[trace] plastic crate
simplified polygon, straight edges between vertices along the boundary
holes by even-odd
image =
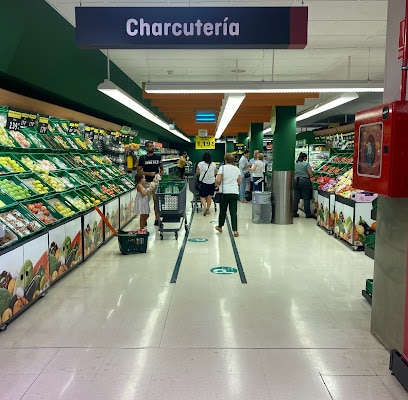
[[[126,255],[132,253],[146,253],[149,233],[137,233],[137,231],[128,231],[118,230],[118,236],[119,248],[122,254]]]
[[[375,232],[374,234],[368,235],[366,236],[366,240],[365,245],[368,247],[373,250],[375,249]]]

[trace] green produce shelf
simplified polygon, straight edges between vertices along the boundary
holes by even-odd
[[[33,214],[20,204],[14,204],[3,208],[0,212],[0,221],[5,224],[9,228],[20,238],[25,238],[31,236],[41,230],[44,229],[45,225],[35,218]]]
[[[45,201],[49,204],[65,218],[69,218],[73,216],[77,213],[81,211],[67,201],[59,194],[54,194],[44,198]]]
[[[15,200],[21,200],[29,198],[29,197],[38,196],[38,195],[22,183],[16,176],[12,175],[8,175],[0,178],[0,189],[4,192],[9,196]]]
[[[27,210],[29,212],[38,220],[45,225],[50,226],[58,223],[65,218],[65,217],[55,210],[55,208],[44,199],[40,199],[37,201],[27,200],[21,203]]]

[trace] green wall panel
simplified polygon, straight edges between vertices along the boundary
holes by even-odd
[[[0,64],[1,86],[10,90],[79,111],[113,122],[134,127],[140,132],[140,137],[172,143],[186,143],[180,139],[99,92],[96,88],[107,76],[107,64],[105,55],[99,50],[77,48],[75,41],[75,29],[51,7],[43,0],[26,0],[12,1],[2,2],[0,18],[0,27],[3,39],[0,43]],[[142,99],[141,89],[111,62],[111,80],[138,100],[158,114],[158,110],[150,106],[150,102]]]

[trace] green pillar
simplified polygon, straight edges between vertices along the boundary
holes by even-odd
[[[248,134],[247,132],[239,132],[237,138],[237,143],[241,143],[245,145],[246,148],[248,148],[249,141]]]
[[[254,150],[258,150],[263,153],[263,122],[261,123],[251,123],[250,126],[250,140],[249,145],[250,155],[250,159],[251,157],[252,159]]]
[[[230,153],[234,152],[234,143],[232,141],[228,141],[227,139],[226,144],[226,153]]]
[[[273,137],[273,171],[272,175],[273,185],[273,196],[275,205],[272,222],[278,224],[289,224],[293,223],[293,183],[294,161],[294,156],[296,140],[296,106],[287,106],[285,107],[276,107],[276,126],[275,133]]]

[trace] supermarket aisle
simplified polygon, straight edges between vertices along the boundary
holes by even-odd
[[[63,279],[42,299],[0,334],[0,399],[134,400],[215,400],[307,400],[408,399],[408,395],[388,371],[388,353],[370,333],[370,307],[360,293],[366,278],[372,277],[373,261],[360,252],[354,252],[318,228],[314,219],[297,218],[292,225],[254,225],[251,221],[251,204],[239,204],[239,236],[235,241],[248,283],[243,285],[238,275],[215,275],[208,270],[217,265],[237,267],[227,228],[221,235],[214,230],[216,215],[213,210],[206,218],[200,212],[194,216],[189,237],[209,239],[205,242],[187,242],[176,285],[169,283],[185,235],[182,230],[177,242],[172,234],[165,234],[164,240],[155,240],[153,220],[149,221],[150,238],[147,254],[119,255],[117,242],[112,240],[86,262]]]

